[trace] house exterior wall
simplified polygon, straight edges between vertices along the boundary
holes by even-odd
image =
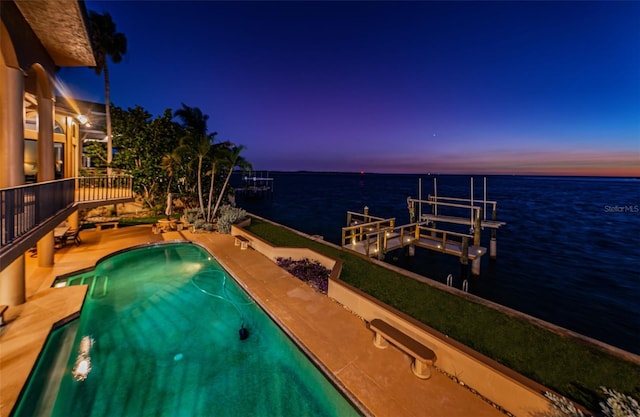
[[[25,138],[37,139],[37,182],[49,181],[55,179],[54,141],[65,144],[63,158],[66,175],[74,173],[78,165],[72,158],[77,153],[72,144],[79,141],[66,133],[54,135],[54,119],[62,126],[72,127],[71,133],[79,131],[55,115],[55,100],[54,85],[56,65],[95,65],[90,46],[84,47],[78,44],[90,45],[82,17],[83,6],[80,2],[45,0],[37,2],[5,0],[0,2],[0,189],[18,186],[25,184]],[[0,304],[13,305],[25,303],[24,254],[7,265],[0,265]],[[52,229],[37,242],[39,266],[52,266],[54,241]],[[38,116],[37,131],[25,130],[26,93],[34,97]],[[84,42],[75,42],[71,45],[55,32],[62,26]],[[49,49],[54,51],[57,60],[52,59]],[[65,16],[69,16],[69,22],[65,21]]]

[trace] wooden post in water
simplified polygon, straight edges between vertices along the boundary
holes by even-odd
[[[438,208],[437,187],[437,179],[435,176],[433,179],[434,195],[434,199],[428,198],[433,201],[435,203],[431,205],[433,215],[436,216],[438,215]],[[434,229],[438,228],[435,222],[435,221],[432,221],[431,227]],[[431,235],[432,237],[436,237],[436,232],[432,230]]]
[[[467,236],[462,238],[462,243],[460,261],[461,265],[466,266],[468,265],[468,260],[469,244]]]
[[[474,204],[474,181],[472,176],[470,179],[470,207],[471,205],[470,212],[470,225],[473,230],[475,222],[474,216],[474,212],[473,208]],[[475,243],[475,237],[474,239],[474,245]]]
[[[437,202],[437,179],[438,178],[434,177],[434,191],[435,201]],[[437,204],[434,206],[433,207],[433,214],[437,216]],[[435,222],[433,227],[435,228]]]
[[[416,225],[413,226],[415,227],[413,239],[414,242],[418,242],[420,238],[420,226],[416,224]],[[408,254],[412,258],[415,254],[415,246],[416,245],[413,244],[409,245]]]
[[[477,276],[481,275],[480,274],[481,258],[480,256],[477,256],[473,259],[472,264],[472,275]]]
[[[420,200],[418,211],[418,220],[416,221],[421,221],[422,213],[422,181],[421,176],[418,180],[418,200]]]
[[[496,258],[497,260],[497,231],[496,227],[491,229],[490,251],[490,258],[495,260]],[[495,203],[494,206],[492,214],[492,220],[496,221],[497,217],[497,209]]]
[[[476,215],[474,219],[474,226],[473,224],[474,232],[474,243],[472,243],[476,246],[480,246],[481,242],[481,209],[477,209],[479,210],[476,210]]]
[[[385,244],[386,239],[384,235],[385,233],[384,231],[380,232],[378,229],[377,238],[377,251],[378,249],[377,256],[378,260],[383,260],[384,258],[384,252],[383,247]],[[381,240],[381,236],[382,234],[382,238]]]

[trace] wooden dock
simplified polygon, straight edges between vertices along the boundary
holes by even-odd
[[[370,215],[366,206],[363,213],[347,212],[347,226],[342,229],[342,248],[368,257],[383,259],[386,253],[406,247],[412,248],[419,247],[459,257],[461,264],[466,265],[471,261],[473,275],[480,275],[480,259],[487,253],[487,249],[481,245],[481,232],[486,228],[491,230],[491,236],[489,253],[492,259],[496,259],[496,230],[506,224],[496,218],[497,202],[486,199],[486,179],[483,199],[474,199],[473,190],[473,178],[471,182],[471,198],[461,198],[437,196],[437,185],[434,177],[434,187],[435,195],[429,195],[426,200],[407,197],[407,204],[411,223],[401,226],[395,226],[395,218],[383,218]],[[437,226],[442,225],[466,225],[470,228],[469,234],[454,232]],[[487,208],[491,208],[491,218],[487,218]],[[423,213],[423,207],[427,208],[428,213]],[[422,186],[420,181],[420,196]]]
[[[423,222],[413,223],[395,227],[395,218],[386,219],[359,213],[349,212],[348,217],[349,226],[342,228],[342,248],[368,257],[375,257],[382,260],[386,253],[406,247],[419,247],[459,257],[462,264],[467,265],[471,261],[474,274],[479,275],[480,259],[486,252],[486,248],[470,244],[474,239],[473,235],[465,234],[429,227]]]
[[[272,194],[274,189],[274,178],[266,176],[253,174],[252,176],[248,175],[243,177],[243,185],[235,188],[236,195],[248,197],[261,197]]]
[[[454,233],[430,228],[422,227],[423,230],[441,233],[442,237],[421,234],[419,238],[403,236],[396,232],[388,231],[380,232],[385,235],[378,242],[378,233],[366,240],[354,241],[351,243],[343,244],[343,248],[370,257],[379,257],[389,252],[409,246],[415,246],[460,257],[464,255],[465,249],[462,241],[455,241],[445,236],[446,233],[450,235]],[[472,261],[486,254],[486,248],[472,245],[467,247],[468,259]],[[403,226],[404,227],[420,227],[420,222]],[[464,235],[470,240],[474,237],[470,235]]]

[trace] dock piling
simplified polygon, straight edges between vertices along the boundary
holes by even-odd
[[[476,276],[480,276],[481,257],[477,257],[473,259],[472,264],[472,275]]]

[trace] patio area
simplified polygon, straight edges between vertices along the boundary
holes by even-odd
[[[68,245],[56,251],[54,268],[38,268],[36,258],[26,257],[28,302],[21,306],[10,308],[5,315],[8,324],[0,329],[0,415],[9,415],[53,324],[79,311],[84,300],[85,287],[50,288],[56,276],[93,266],[98,259],[115,251],[143,243],[165,240],[191,240],[208,248],[218,260],[264,308],[270,312],[284,329],[304,345],[305,349],[327,370],[333,374],[336,383],[346,388],[354,400],[363,404],[370,414],[376,416],[503,416],[501,412],[468,390],[437,371],[427,380],[417,379],[410,370],[410,358],[395,348],[380,350],[373,346],[373,335],[362,320],[335,302],[289,274],[256,250],[242,250],[234,244],[233,236],[214,233],[193,234],[187,231],[153,234],[151,225],[101,230],[82,230],[81,235],[82,245]]]

